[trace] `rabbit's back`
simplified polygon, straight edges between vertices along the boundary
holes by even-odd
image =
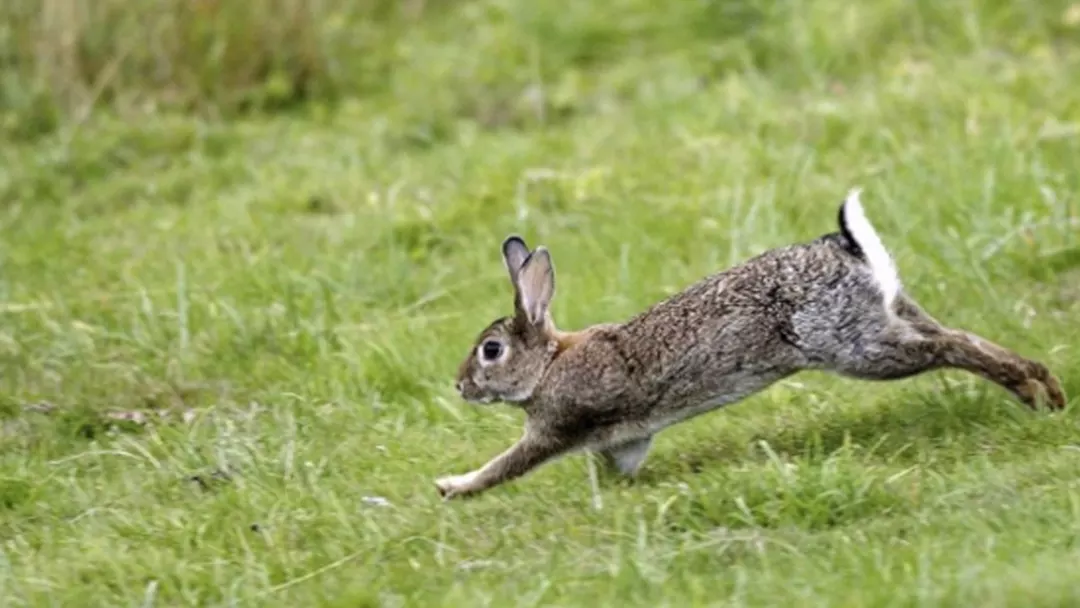
[[[814,356],[829,340],[842,340],[845,327],[854,332],[853,325],[884,314],[867,314],[867,310],[884,309],[880,291],[868,266],[839,232],[805,243],[767,251],[737,266],[712,275],[661,302],[622,325],[596,332],[590,339],[559,358],[551,368],[543,394],[575,414],[569,417],[591,428],[617,422],[659,428],[740,399],[800,369],[814,366]]]

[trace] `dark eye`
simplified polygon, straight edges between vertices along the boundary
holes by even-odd
[[[503,351],[503,346],[500,342],[493,340],[486,340],[481,346],[481,354],[483,358],[488,361],[491,361],[499,358]]]

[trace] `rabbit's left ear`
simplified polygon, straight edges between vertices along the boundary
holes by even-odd
[[[504,262],[512,284],[516,287],[517,276],[522,266],[530,254],[528,247],[522,238],[516,235],[511,235],[506,238],[503,243],[501,248]]]
[[[527,257],[518,272],[515,279],[517,315],[527,321],[530,325],[539,326],[545,323],[546,317],[555,289],[553,261],[546,247],[540,246]]]

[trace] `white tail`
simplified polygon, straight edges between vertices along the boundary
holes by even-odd
[[[859,199],[861,188],[853,188],[849,192],[843,204],[841,214],[841,228],[859,247],[863,252],[875,278],[882,291],[886,307],[890,306],[901,290],[901,282],[893,259],[865,214]]]

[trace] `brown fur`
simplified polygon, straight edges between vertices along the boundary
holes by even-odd
[[[609,326],[603,325],[592,326],[581,330],[566,332],[558,330],[553,324],[550,327],[549,332],[552,338],[557,344],[556,356],[562,355],[566,351],[581,344],[591,337],[595,333]]]
[[[624,474],[634,475],[647,455],[653,435],[665,428],[749,396],[801,370],[819,369],[866,380],[895,380],[942,368],[964,369],[998,384],[1032,407],[1042,400],[1057,409],[1067,404],[1060,384],[1045,366],[973,334],[941,325],[900,290],[889,260],[868,222],[841,206],[841,230],[806,243],[771,250],[730,269],[705,278],[625,322],[597,325],[575,333],[558,331],[548,311],[555,291],[554,267],[544,246],[530,252],[520,237],[510,236],[503,244],[503,257],[514,291],[515,316],[498,319],[482,331],[458,371],[457,389],[468,402],[507,402],[524,408],[527,419],[523,438],[477,471],[437,479],[438,490],[446,498],[477,493],[522,475],[549,460],[577,450],[597,451]]]

